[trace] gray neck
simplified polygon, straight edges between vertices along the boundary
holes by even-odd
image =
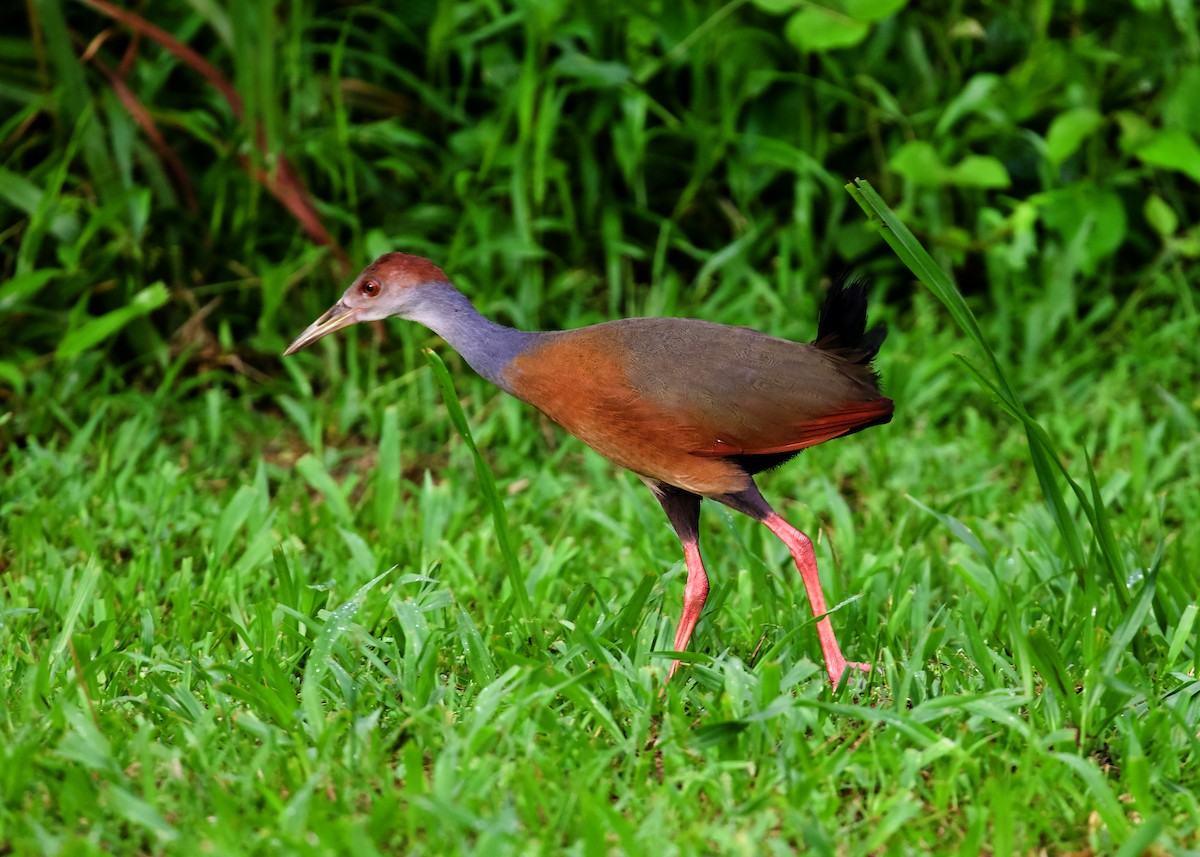
[[[507,392],[512,392],[504,379],[504,371],[511,360],[529,348],[543,334],[510,328],[492,321],[481,315],[465,296],[447,282],[423,286],[418,305],[407,317],[427,327],[440,336],[465,359],[478,374]]]

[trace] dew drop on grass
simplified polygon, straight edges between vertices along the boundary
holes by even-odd
[[[1127,575],[1126,584],[1127,588],[1132,588],[1144,579],[1144,569],[1134,569]]]

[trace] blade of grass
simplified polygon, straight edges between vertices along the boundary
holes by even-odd
[[[399,502],[401,470],[399,415],[397,407],[393,405],[384,409],[383,418],[378,447],[379,453],[379,463],[374,473],[376,493],[374,499],[375,525],[380,532],[386,531],[396,513],[396,507]]]
[[[424,353],[433,371],[444,398],[452,423],[471,453],[484,499],[493,519],[497,539],[520,611],[522,620],[528,621],[532,615],[532,609],[523,574],[511,542],[511,535],[503,502],[497,489],[493,473],[476,446],[467,420],[455,391],[448,371],[440,357],[432,349],[425,349]]]
[[[985,355],[994,373],[994,379],[990,380],[967,362],[973,375],[999,397],[1002,408],[1022,422],[1025,428],[1031,457],[1045,501],[1067,548],[1072,563],[1083,575],[1086,562],[1078,528],[1069,511],[1053,471],[1057,469],[1074,493],[1093,530],[1093,537],[1112,575],[1117,567],[1106,548],[1101,530],[1108,528],[1111,533],[1108,515],[1098,491],[1093,496],[1094,506],[1078,483],[1071,477],[1044,428],[1029,414],[983,334],[973,313],[951,278],[936,262],[867,181],[859,179],[846,185],[847,190],[873,222],[877,223],[884,238],[911,271],[946,307],[960,328]],[[1123,607],[1126,601],[1122,588],[1123,582],[1113,588]]]

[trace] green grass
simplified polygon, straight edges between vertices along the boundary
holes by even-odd
[[[68,372],[46,372],[25,445],[6,451],[3,509],[4,837],[16,851],[59,848],[206,851],[341,850],[641,852],[654,847],[758,853],[762,843],[830,851],[986,849],[1194,847],[1197,816],[1195,532],[1184,525],[1200,511],[1197,426],[1154,387],[1130,391],[1127,381],[1148,361],[1170,373],[1171,315],[1132,318],[1121,352],[1095,347],[1069,370],[1048,365],[1037,381],[1064,398],[1048,430],[1093,451],[1130,585],[1120,592],[1070,564],[1028,458],[1022,433],[984,394],[953,380],[958,339],[928,299],[897,317],[879,364],[899,409],[893,425],[814,450],[763,482],[788,515],[813,535],[833,602],[850,599],[833,617],[847,651],[885,668],[870,685],[831,692],[823,682],[811,619],[785,553],[750,522],[707,508],[703,538],[715,585],[685,678],[658,699],[683,583],[677,543],[641,484],[545,426],[450,360],[478,441],[497,476],[532,609],[525,619],[498,550],[495,526],[469,450],[455,436],[425,368],[373,385],[370,371],[337,374],[336,393],[273,403],[210,386],[192,396],[132,393],[103,365],[73,390]],[[297,362],[316,379],[342,349],[337,342]],[[310,452],[312,430],[327,440]]]
[[[1119,13],[1085,4],[858,4],[842,19],[800,2],[652,5],[609,16],[575,4],[415,3],[400,16],[377,4],[200,3],[138,9],[236,86],[241,111],[189,60],[88,3],[33,3],[27,29],[0,41],[0,366],[0,853],[234,854],[1194,853],[1200,849],[1200,583],[1200,401],[1195,89],[1200,85],[1200,46],[1190,5],[1147,2]],[[525,327],[571,327],[626,314],[685,314],[810,340],[823,279],[853,267],[872,276],[872,313],[891,328],[877,364],[897,408],[893,423],[812,450],[761,480],[765,496],[813,539],[845,655],[880,665],[870,681],[829,689],[803,590],[785,549],[760,526],[705,503],[701,540],[714,587],[679,679],[660,695],[686,578],[677,541],[650,493],[527,408],[490,387],[420,327],[353,328],[292,359],[277,354],[343,288],[347,272],[310,226],[312,213],[356,265],[390,248],[430,254],[488,314]],[[127,106],[143,104],[168,150]],[[881,196],[843,189],[862,175]],[[285,154],[299,179],[269,172]]]

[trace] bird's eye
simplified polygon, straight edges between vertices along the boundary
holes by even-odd
[[[360,285],[360,292],[364,295],[370,297],[376,296],[380,290],[379,284],[373,280],[367,280]]]

